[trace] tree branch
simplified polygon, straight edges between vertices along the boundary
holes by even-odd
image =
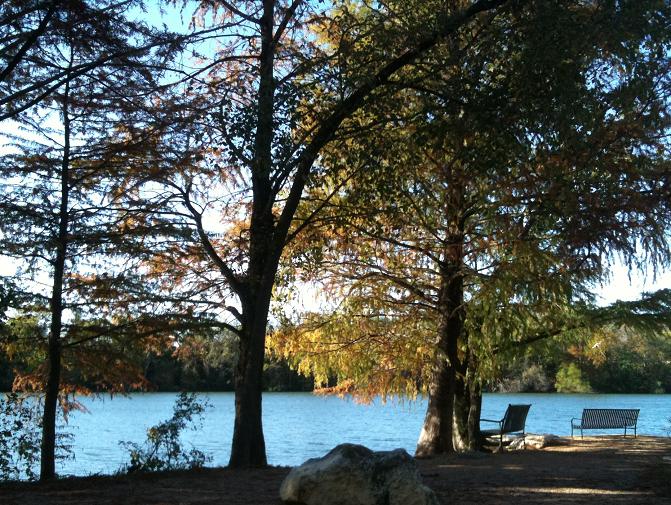
[[[256,18],[242,11],[237,8],[227,0],[219,0],[219,2],[232,13],[246,20],[256,24],[261,24],[261,18]]]
[[[202,224],[202,214],[194,206],[189,197],[189,187],[184,190],[180,190],[184,204],[190,212],[196,225],[196,230],[206,253],[215,264],[230,285],[232,290],[242,299],[246,299],[246,293],[243,284],[235,273],[221,257],[217,253]]]
[[[329,142],[342,123],[363,105],[368,97],[378,88],[386,84],[390,78],[399,70],[412,63],[442,40],[454,33],[470,19],[480,13],[494,9],[506,3],[509,0],[479,0],[467,9],[447,18],[440,28],[419,42],[412,48],[386,64],[368,80],[341,102],[321,124],[314,136],[293,164],[296,169],[296,174],[284,207],[277,222],[272,249],[277,258],[281,255],[289,229],[299,203],[311,169],[321,149]]]
[[[286,29],[288,24],[295,13],[300,4],[303,3],[303,0],[294,0],[290,7],[287,10],[282,20],[278,26],[274,36],[272,42],[273,47],[278,44]]]
[[[49,22],[55,13],[57,8],[62,2],[64,0],[53,0],[47,12],[36,29],[33,31],[23,45],[12,58],[5,69],[0,74],[0,82],[4,81],[21,61],[29,49],[36,43],[38,39],[45,31]]]

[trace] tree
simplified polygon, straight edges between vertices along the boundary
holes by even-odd
[[[100,2],[69,1],[10,3],[3,5],[0,27],[11,50],[3,54],[9,59],[3,73],[0,103],[7,106],[0,119],[12,117],[22,128],[17,135],[6,135],[15,143],[0,161],[0,203],[4,216],[1,229],[1,254],[23,263],[24,270],[17,274],[17,283],[37,301],[30,309],[42,310],[48,305],[49,324],[45,366],[14,384],[44,391],[40,479],[51,479],[55,474],[56,412],[59,398],[68,393],[62,378],[64,354],[70,352],[75,358],[78,350],[107,351],[107,366],[119,357],[123,323],[114,325],[102,313],[112,314],[112,303],[105,299],[113,282],[120,280],[119,267],[111,263],[107,274],[97,275],[96,271],[104,260],[124,255],[123,237],[131,236],[124,225],[128,218],[109,189],[125,176],[110,156],[115,115],[155,88],[155,76],[148,69],[149,62],[159,67],[170,51],[163,51],[150,62],[150,47],[156,46],[155,33],[144,25],[125,19],[126,10],[137,2]],[[110,375],[124,376],[119,367],[108,367],[108,385],[119,385]],[[137,380],[137,370],[127,366],[124,370]],[[77,370],[82,377],[93,370],[85,366]],[[44,295],[43,284],[51,285],[51,294]],[[35,334],[32,342],[40,344],[40,334]],[[34,28],[33,19],[42,19]],[[80,364],[92,361],[80,358]],[[140,43],[141,51],[133,43]]]
[[[0,5],[0,95],[0,121],[14,118],[48,100],[70,80],[92,75],[113,74],[115,69],[126,66],[135,66],[150,54],[165,59],[177,50],[187,37],[151,27],[146,24],[133,21],[123,15],[135,9],[144,9],[142,0],[124,0],[117,2],[106,0],[7,0]],[[88,31],[80,32],[87,36],[82,42],[92,42],[73,65],[67,66],[62,54],[53,60],[54,51],[63,41],[64,23],[69,13],[77,13],[76,25],[80,28],[86,26]],[[106,43],[96,43],[96,39]]]
[[[269,311],[280,259],[287,244],[293,241],[302,227],[292,228],[295,213],[303,197],[305,185],[315,173],[318,158],[339,129],[381,89],[391,84],[398,71],[412,65],[480,15],[495,15],[506,0],[466,2],[426,2],[420,18],[400,1],[373,7],[364,5],[352,16],[349,2],[335,4],[337,11],[310,2],[269,0],[261,2],[223,2],[202,5],[199,14],[202,20],[210,10],[224,31],[221,50],[209,64],[210,78],[193,83],[170,100],[164,100],[144,159],[153,154],[155,160],[135,203],[159,210],[146,220],[168,219],[172,224],[185,226],[191,232],[192,242],[176,245],[171,259],[163,260],[175,266],[180,281],[188,282],[190,271],[201,288],[201,296],[218,296],[228,314],[228,328],[240,338],[235,391],[236,412],[230,463],[234,468],[266,465],[265,445],[261,421],[262,376]],[[347,68],[347,57],[372,37],[384,38],[385,50],[364,65]],[[343,29],[340,45],[321,45],[318,33],[336,29],[340,20],[367,30],[352,40]],[[327,63],[340,59],[344,70],[335,70]],[[222,216],[224,223],[220,226],[211,224]],[[388,21],[397,15],[400,25]],[[142,137],[141,130],[131,133]]]
[[[596,323],[578,302],[590,300],[588,286],[602,277],[615,253],[636,264],[638,246],[644,244],[643,256],[653,265],[669,264],[669,196],[666,136],[669,127],[668,34],[663,27],[670,14],[667,4],[651,2],[624,5],[531,3],[528,7],[497,17],[474,42],[466,36],[452,42],[465,53],[454,68],[426,65],[425,72],[408,78],[406,95],[375,111],[365,121],[374,126],[370,135],[338,144],[327,163],[363,167],[362,174],[341,191],[327,180],[314,187],[312,207],[331,206],[330,213],[322,213],[314,261],[343,300],[334,318],[314,316],[305,324],[278,339],[278,347],[304,370],[312,370],[322,379],[335,372],[345,388],[365,388],[363,394],[413,391],[419,379],[429,395],[428,411],[417,451],[422,456],[476,445],[479,413],[479,382],[495,369],[498,358],[534,341],[574,332]],[[339,197],[325,204],[324,196],[336,191]]]
[[[666,288],[653,293],[642,293],[640,300],[625,302],[619,301],[604,307],[581,306],[577,310],[582,314],[580,331],[574,331],[571,339],[564,336],[559,339],[543,338],[521,348],[515,353],[507,353],[502,372],[505,380],[497,385],[494,381],[488,385],[503,392],[538,391],[549,391],[553,385],[558,391],[588,387],[599,393],[646,393],[663,392],[669,388],[669,364],[665,362],[669,349],[669,328],[671,324],[670,299],[671,292]],[[558,378],[556,384],[551,384],[548,378]]]

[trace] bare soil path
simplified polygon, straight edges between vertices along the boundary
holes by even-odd
[[[567,445],[501,454],[451,456],[419,462],[426,484],[436,491],[444,504],[474,505],[525,504],[551,505],[560,504],[647,504],[664,505],[671,504],[671,463],[662,459],[671,455],[671,439],[649,437],[625,438],[614,436],[567,440]]]
[[[425,483],[435,490],[444,505],[492,505],[507,504],[522,505],[595,504],[623,505],[635,504],[671,505],[671,462],[663,458],[671,458],[671,439],[666,438],[609,436],[570,440],[564,445],[544,449],[495,454],[453,455],[417,461]],[[223,468],[163,474],[63,479],[49,484],[19,483],[0,485],[0,505],[248,505],[279,505],[278,489],[289,468],[274,467],[262,470],[236,471]]]

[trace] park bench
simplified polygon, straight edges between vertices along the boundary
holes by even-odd
[[[499,427],[497,429],[481,430],[480,433],[483,440],[489,437],[498,436],[499,440],[498,450],[501,450],[503,446],[503,434],[521,434],[524,440],[525,432],[525,425],[528,412],[531,405],[527,404],[521,404],[517,405],[509,404],[502,420],[480,419],[481,422],[498,423]],[[525,448],[525,443],[523,442]]]
[[[581,439],[583,436],[583,430],[592,429],[624,429],[624,437],[627,433],[627,428],[633,428],[635,437],[636,437],[637,421],[640,409],[584,409],[579,424],[574,423],[578,418],[571,418],[571,436],[573,437],[574,430],[579,429],[581,433]]]

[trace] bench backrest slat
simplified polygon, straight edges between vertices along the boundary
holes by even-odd
[[[613,428],[634,427],[636,424],[640,409],[583,409],[582,418],[581,422],[582,428],[603,429]]]

